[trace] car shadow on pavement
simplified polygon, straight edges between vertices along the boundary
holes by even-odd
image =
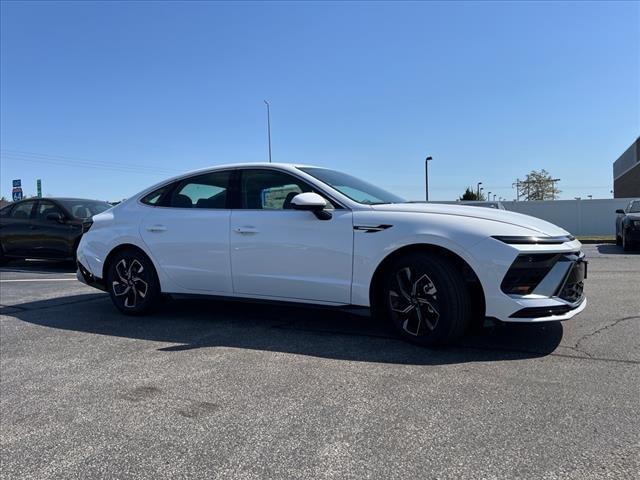
[[[596,248],[597,248],[598,253],[603,254],[626,255],[640,255],[640,251],[638,248],[634,251],[624,251],[622,246],[620,246],[613,244],[598,244]]]
[[[128,317],[116,311],[107,294],[91,293],[24,303],[0,308],[0,314],[9,315],[25,322],[50,328],[158,342],[158,350],[177,355],[190,350],[223,347],[279,352],[341,360],[400,364],[433,365],[485,361],[501,361],[543,357],[553,352],[562,340],[563,328],[560,322],[529,325],[515,324],[483,329],[481,333],[466,337],[449,347],[428,349],[411,344],[399,339],[388,326],[372,320],[369,316],[330,309],[206,300],[168,300],[153,314],[142,317]]]

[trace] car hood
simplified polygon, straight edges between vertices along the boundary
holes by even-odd
[[[568,235],[569,232],[547,221],[534,217],[510,211],[491,208],[459,205],[441,204],[426,204],[401,203],[397,204],[391,204],[371,205],[372,209],[378,211],[422,213],[429,214],[450,215],[480,219],[513,225],[525,228],[547,236],[555,236]]]
[[[627,212],[626,217],[632,220],[640,220],[640,213],[628,213]]]

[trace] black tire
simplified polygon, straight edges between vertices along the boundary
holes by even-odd
[[[1,245],[0,246],[0,266],[5,265],[10,260],[4,255],[4,251]]]
[[[133,249],[119,251],[110,261],[107,270],[107,287],[114,305],[122,312],[128,315],[140,315],[150,312],[156,304],[161,294],[157,274],[152,263],[144,253]]]
[[[385,271],[381,289],[377,294],[381,297],[376,299],[374,309],[382,310],[376,316],[385,316],[404,340],[424,346],[435,346],[448,344],[464,334],[469,326],[471,315],[471,295],[459,270],[448,260],[427,254],[407,254],[393,261]]]
[[[633,249],[633,243],[632,243],[626,230],[624,228],[622,231],[622,242],[623,250],[626,251],[632,251]]]
[[[622,237],[621,237],[617,235],[616,236],[616,245],[618,246],[622,246]]]

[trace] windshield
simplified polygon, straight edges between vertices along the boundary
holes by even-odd
[[[112,207],[110,204],[101,201],[81,200],[74,200],[69,199],[65,200],[59,200],[59,201],[73,217],[82,219],[89,218],[105,211]]]
[[[312,176],[335,189],[349,198],[359,203],[371,205],[375,204],[396,203],[401,203],[405,201],[404,199],[373,185],[341,172],[322,168],[306,167],[301,167],[300,170]]]
[[[629,213],[640,213],[640,201],[633,201],[630,206],[628,214]]]

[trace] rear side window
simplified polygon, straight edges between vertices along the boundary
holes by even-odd
[[[166,203],[166,206],[177,208],[195,208],[218,209],[224,209],[228,208],[227,203],[231,171],[223,171],[219,172],[213,172],[185,179],[179,182],[172,191]]]
[[[26,219],[30,218],[35,202],[29,201],[16,205],[10,213],[10,217],[16,219]]]

